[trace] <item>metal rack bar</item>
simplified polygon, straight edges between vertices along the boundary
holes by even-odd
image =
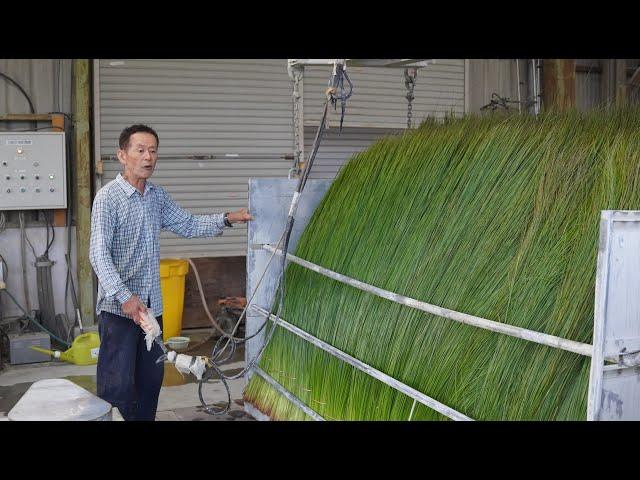
[[[589,344],[574,341],[555,336],[518,327],[451,310],[397,294],[359,281],[304,260],[291,254],[287,254],[287,259],[306,268],[338,281],[397,303],[465,324],[504,334],[543,345],[591,357],[593,346]],[[276,251],[277,255],[282,255],[282,250],[276,250],[273,246],[264,244],[262,248],[270,252]]]
[[[452,419],[457,420],[469,421],[473,419],[426,395],[374,368],[317,338],[280,318],[278,318],[277,324],[317,347],[325,351],[372,377],[399,391],[425,405]],[[276,316],[270,315],[268,311],[256,305],[252,305],[253,310],[272,321],[276,322]]]

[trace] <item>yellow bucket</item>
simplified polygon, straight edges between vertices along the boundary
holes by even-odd
[[[185,278],[189,268],[188,260],[184,259],[161,259],[160,264],[161,288],[163,299],[163,338],[166,342],[170,337],[179,336],[181,333],[185,291]]]

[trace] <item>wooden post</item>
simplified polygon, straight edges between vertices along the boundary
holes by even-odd
[[[76,175],[76,225],[79,305],[83,322],[86,326],[94,325],[95,321],[95,293],[93,271],[89,259],[90,226],[92,197],[91,192],[91,173],[90,128],[89,124],[90,110],[90,73],[89,60],[76,58],[73,62],[73,116],[75,120],[75,129],[74,148],[76,163],[75,169]]]
[[[625,59],[616,59],[615,62],[615,104],[619,107],[625,105],[627,102],[627,84],[626,61]]]
[[[543,63],[542,86],[543,108],[548,111],[552,110],[559,111],[564,111],[576,107],[576,63],[575,59],[545,59]]]

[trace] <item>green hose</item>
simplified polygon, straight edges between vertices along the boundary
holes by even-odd
[[[38,322],[28,313],[26,311],[17,301],[11,293],[5,288],[5,289],[0,290],[5,292],[24,314],[27,318],[42,330],[47,333],[53,338],[67,347],[69,347],[72,345],[68,342],[63,340],[51,332]]]

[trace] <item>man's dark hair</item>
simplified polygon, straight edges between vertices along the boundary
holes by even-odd
[[[155,136],[158,146],[159,144],[159,138],[155,130],[147,125],[139,124],[135,124],[124,129],[121,133],[119,139],[119,146],[122,151],[128,149],[130,137],[134,134],[140,132],[149,133]]]

